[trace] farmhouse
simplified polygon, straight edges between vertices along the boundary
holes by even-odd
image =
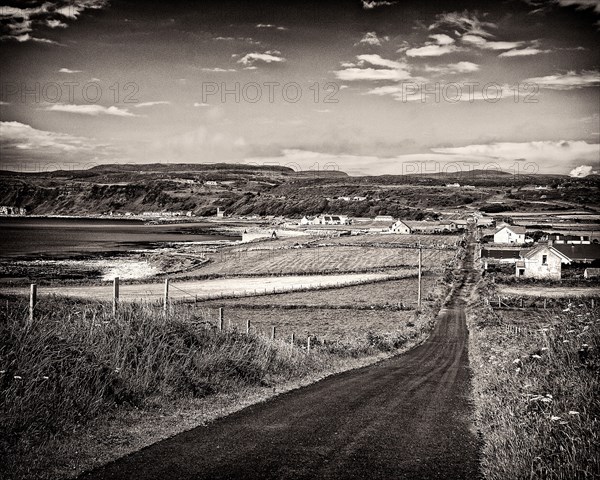
[[[584,278],[600,278],[600,268],[586,268],[584,272]]]
[[[388,215],[379,215],[375,217],[373,221],[376,222],[394,222],[394,218],[392,216]]]
[[[562,263],[569,264],[572,260],[551,245],[541,244],[521,254],[521,260],[517,261],[515,275],[519,278],[526,278],[549,279],[560,280]]]
[[[398,234],[411,234],[412,231],[410,226],[409,226],[404,222],[402,220],[398,220],[392,224],[389,228],[390,232]]]
[[[344,215],[322,215],[315,217],[303,217],[300,222],[301,225],[347,225],[351,223],[350,219]]]
[[[526,231],[525,227],[515,226],[510,226],[506,225],[497,230],[494,234],[494,243],[517,244],[522,244],[526,242],[525,235]]]

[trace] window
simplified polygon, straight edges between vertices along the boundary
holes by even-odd
[[[543,255],[542,258],[542,265],[547,265],[547,255]]]
[[[521,269],[523,268],[519,269],[519,276],[523,276],[525,273],[525,269]]]

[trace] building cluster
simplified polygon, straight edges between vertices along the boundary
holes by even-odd
[[[565,233],[549,233],[541,237],[537,244],[527,234],[526,227],[503,224],[495,231],[493,236],[495,249],[486,249],[486,267],[488,259],[494,259],[502,263],[515,263],[515,277],[520,278],[530,278],[560,280],[562,276],[562,266],[574,263],[590,263],[600,258],[600,250],[599,239],[585,234],[575,232]],[[587,269],[591,271],[589,275],[593,276],[593,269]]]
[[[0,215],[9,216],[21,216],[26,215],[26,209],[22,207],[8,206],[0,206]]]

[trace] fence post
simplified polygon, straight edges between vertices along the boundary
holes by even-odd
[[[593,297],[591,300],[591,308],[594,309],[595,304],[595,300]]]
[[[291,338],[291,345],[293,346],[295,342],[295,335],[292,331]]]
[[[34,319],[34,311],[37,301],[37,284],[31,284],[30,289],[30,293],[29,314],[29,319],[30,323],[32,323]]]
[[[113,281],[113,315],[116,315],[118,306],[119,298],[119,277],[115,277]]]
[[[498,297],[498,308],[501,308],[501,298],[499,294]]]
[[[523,299],[521,296],[520,301],[520,308],[523,308]]]
[[[169,291],[169,278],[166,278],[164,284],[164,292],[163,307],[163,311],[166,316],[168,313]]]
[[[249,334],[250,332],[250,319],[247,319],[246,322],[246,334]]]
[[[310,353],[311,345],[311,339],[310,334],[307,339],[307,353]]]
[[[271,328],[271,340],[275,340],[276,336],[276,328],[277,327],[273,326]]]
[[[544,309],[546,309],[547,305],[547,298],[544,298]]]
[[[221,331],[223,330],[223,309],[221,306],[219,309],[218,326],[218,330]]]

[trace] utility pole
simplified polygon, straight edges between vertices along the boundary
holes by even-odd
[[[418,267],[418,299],[417,297],[418,310],[422,309],[421,308],[422,298],[422,248],[420,244],[419,245]]]

